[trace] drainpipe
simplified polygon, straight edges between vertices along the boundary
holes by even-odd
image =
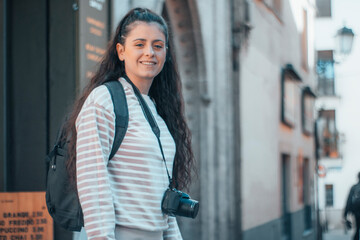
[[[322,232],[322,228],[320,220],[319,197],[319,191],[318,187],[319,183],[319,178],[318,174],[319,164],[320,155],[318,151],[320,145],[319,140],[319,134],[318,130],[319,130],[318,122],[319,121],[315,120],[314,127],[315,155],[315,176],[316,180],[315,191],[316,196],[315,201],[316,221],[316,238],[317,240],[321,240],[323,239]]]
[[[232,84],[233,94],[232,92],[233,104],[233,143],[234,179],[233,190],[235,199],[234,203],[235,203],[234,209],[235,211],[233,233],[232,239],[242,239],[242,204],[241,197],[242,193],[241,180],[241,147],[240,124],[241,126],[240,117],[240,57],[241,35],[241,18],[242,20],[241,11],[241,0],[231,0],[231,16],[232,38]]]
[[[249,0],[231,0],[231,16],[232,38],[232,87],[233,91],[232,95],[233,109],[233,125],[234,133],[233,137],[234,169],[234,187],[233,191],[235,196],[235,218],[232,239],[243,240],[242,223],[242,189],[241,176],[242,172],[241,155],[241,120],[240,122],[241,110],[240,94],[241,80],[240,78],[241,74],[241,48],[247,40],[251,28],[249,24],[250,19],[249,14]]]

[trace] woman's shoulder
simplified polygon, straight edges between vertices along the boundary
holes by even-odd
[[[110,93],[105,85],[101,85],[93,89],[87,98],[84,104],[84,106],[93,105],[99,106],[105,109],[110,111],[113,107]]]
[[[133,90],[130,84],[122,77],[118,79],[120,80],[119,81],[122,85],[126,94],[129,94],[129,91],[133,92]]]

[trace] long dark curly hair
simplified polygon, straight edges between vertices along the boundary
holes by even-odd
[[[75,125],[76,119],[86,99],[93,89],[108,81],[116,80],[120,77],[125,75],[125,69],[124,62],[120,61],[117,54],[116,47],[117,42],[124,45],[127,36],[133,27],[132,23],[139,21],[149,23],[158,23],[161,27],[166,39],[167,48],[166,59],[162,70],[154,79],[149,92],[149,96],[155,100],[158,113],[164,120],[176,144],[176,151],[173,168],[173,180],[179,189],[188,188],[191,181],[191,175],[194,164],[194,158],[191,146],[191,135],[184,116],[184,106],[179,75],[169,39],[169,34],[167,25],[163,18],[152,11],[144,8],[136,8],[129,11],[118,24],[114,37],[109,43],[107,50],[100,64],[99,68],[83,91],[82,95],[77,99],[65,125],[63,138],[68,140],[68,157],[67,168],[72,184],[76,185],[76,130]]]

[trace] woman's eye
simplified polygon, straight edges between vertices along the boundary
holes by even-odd
[[[162,45],[155,45],[155,48],[160,49],[164,48],[163,47]]]
[[[143,47],[144,45],[141,43],[136,44],[135,46],[139,47]]]

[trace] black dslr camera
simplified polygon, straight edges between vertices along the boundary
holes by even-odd
[[[161,206],[162,206],[162,212],[170,216],[181,216],[195,218],[197,215],[199,209],[199,205],[198,201],[194,200],[191,199],[189,195],[178,190],[174,188],[173,189],[169,188],[165,191],[164,195]]]

